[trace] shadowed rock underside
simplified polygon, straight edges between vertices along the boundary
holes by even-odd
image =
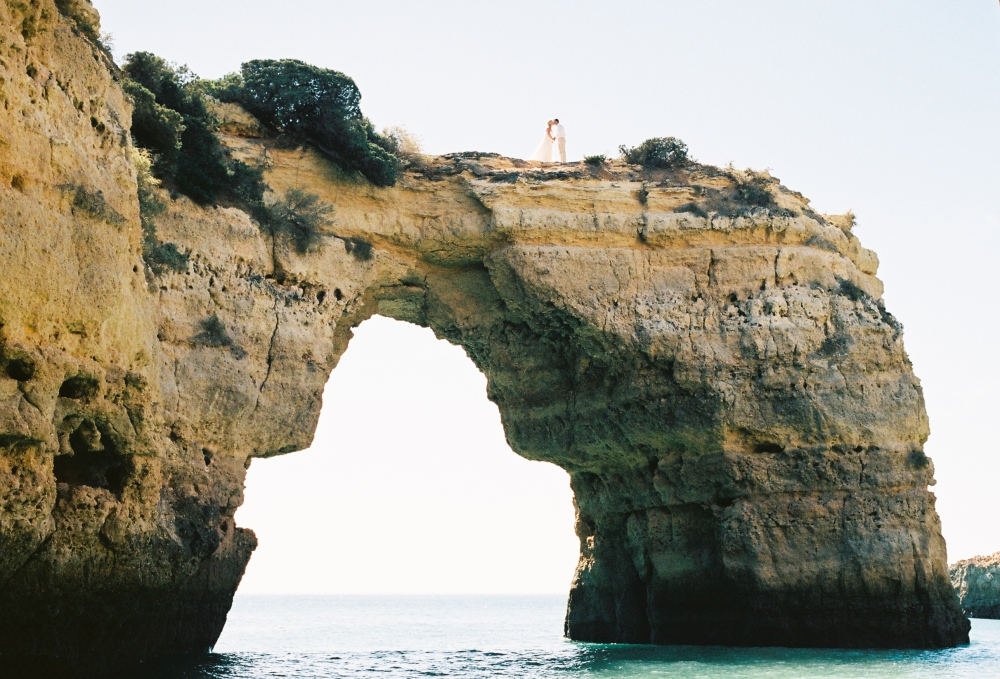
[[[952,589],[932,493],[933,469],[922,448],[929,432],[920,387],[904,351],[901,327],[882,305],[876,258],[850,232],[850,221],[816,215],[802,196],[772,182],[775,207],[724,214],[711,211],[711,197],[732,192],[734,174],[698,164],[656,173],[618,163],[551,168],[483,153],[414,160],[394,188],[380,189],[344,175],[313,151],[275,142],[233,106],[219,106],[220,137],[237,158],[265,167],[272,200],[297,187],[333,206],[331,223],[312,250],[301,255],[282,235],[272,236],[238,207],[203,208],[161,192],[168,209],[156,218],[158,237],[189,256],[185,270],[155,275],[143,262],[127,104],[106,55],[85,34],[97,20],[85,1],[1,4],[0,281],[0,662],[99,668],[203,651],[214,645],[256,540],[234,523],[251,459],[302,450],[312,442],[324,386],[358,323],[376,313],[425,326],[463,348],[485,374],[512,449],[526,458],[557,463],[571,474],[582,551],[565,622],[569,637],[589,641],[849,647],[940,647],[968,642],[968,626]],[[370,260],[356,255],[358,238],[375,246]]]

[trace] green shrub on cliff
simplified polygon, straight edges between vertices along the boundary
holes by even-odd
[[[173,162],[181,147],[181,136],[184,130],[183,116],[178,112],[156,103],[155,95],[148,89],[137,82],[126,78],[122,83],[124,91],[132,98],[134,107],[132,119],[132,135],[135,142],[143,148],[155,153],[166,162]]]
[[[629,147],[622,145],[619,150],[622,155],[627,162],[653,168],[672,168],[680,166],[688,160],[688,147],[682,140],[672,137],[652,138],[645,141],[637,147]]]
[[[100,18],[89,2],[84,3],[79,0],[55,0],[57,11],[75,22],[77,29],[83,35],[91,40],[96,44],[100,43],[101,36],[99,30]]]
[[[237,73],[232,73],[215,80],[200,80],[194,85],[199,91],[220,101],[230,103],[242,103],[244,83],[241,74]]]
[[[391,186],[395,183],[400,161],[396,154],[400,149],[399,140],[381,135],[362,114],[360,108],[361,95],[353,80],[342,73],[313,66],[299,60],[255,60],[243,64],[240,73],[201,85],[203,91],[224,101],[238,102],[264,123],[298,141],[308,142],[346,170],[359,172],[376,186]]]
[[[767,171],[738,170],[731,165],[722,171],[733,183],[726,189],[710,188],[701,191],[702,200],[684,204],[674,209],[675,213],[690,213],[706,219],[713,213],[728,217],[748,216],[764,210],[774,216],[796,216],[796,212],[778,206],[773,193],[773,188],[780,182]],[[812,243],[818,247],[837,248],[824,240],[825,246],[820,242]]]
[[[180,251],[174,243],[163,243],[158,238],[154,218],[166,210],[166,204],[158,199],[155,189],[160,183],[152,174],[152,164],[149,152],[144,149],[134,149],[133,162],[137,172],[137,182],[142,232],[142,255],[146,264],[154,274],[161,275],[169,271],[176,272],[183,272],[187,270],[189,255]]]
[[[262,221],[273,235],[282,234],[289,238],[294,249],[300,254],[305,254],[313,250],[323,232],[344,241],[346,251],[359,261],[370,261],[375,256],[372,244],[362,238],[339,236],[331,231],[333,207],[320,200],[319,196],[308,193],[298,187],[287,190],[284,198],[265,210]]]
[[[263,170],[258,167],[253,167],[239,160],[235,160],[230,162],[228,188],[233,197],[245,203],[252,210],[263,205],[263,196],[267,187],[263,179]]]
[[[361,238],[350,238],[344,238],[346,251],[359,261],[369,261],[374,258],[373,249],[373,245],[369,242]]]
[[[207,116],[207,111],[203,100],[188,91],[186,86],[198,80],[186,66],[178,67],[172,66],[163,58],[148,52],[136,52],[128,54],[122,67],[128,78],[149,90],[154,96],[158,104],[183,114],[203,118]]]
[[[198,79],[185,67],[175,68],[163,59],[145,51],[128,55],[123,69],[128,77],[126,88],[135,102],[133,133],[136,144],[157,154],[156,174],[199,203],[213,203],[221,194],[234,193],[234,181],[246,178],[247,173],[230,162],[213,131],[215,123],[205,104],[206,94],[225,102],[239,103],[264,123],[296,141],[309,143],[347,170],[359,173],[377,186],[394,186],[404,148],[403,140],[391,135],[380,135],[360,111],[360,92],[352,79],[342,73],[316,67],[297,60],[255,60],[243,64],[241,72],[212,81]]]
[[[78,210],[92,218],[104,221],[117,228],[121,228],[127,220],[110,205],[106,201],[101,191],[92,192],[82,185],[61,185],[60,188],[70,189],[73,193],[73,202],[74,214]]]
[[[182,137],[182,148],[175,167],[174,178],[176,188],[196,202],[203,204],[213,204],[219,195],[231,188],[231,178],[229,163],[218,139],[205,121],[186,117],[186,125]]]
[[[255,171],[239,161],[231,161],[212,129],[215,123],[206,106],[202,89],[198,87],[199,80],[185,67],[173,67],[160,57],[147,52],[137,52],[127,56],[123,69],[127,77],[123,86],[134,102],[133,137],[137,145],[154,153],[154,173],[175,189],[201,204],[214,204],[222,194],[240,198]]]
[[[329,217],[333,210],[332,206],[322,202],[317,195],[307,193],[300,189],[292,188],[287,191],[284,199],[271,206],[268,224],[273,233],[284,233],[291,241],[296,251],[301,254],[312,251],[323,229],[329,226],[331,222]]]
[[[743,170],[737,170],[730,166],[727,170],[727,174],[734,180],[733,198],[742,204],[753,207],[770,208],[777,208],[777,206],[769,185],[778,183],[767,171],[756,171],[751,169]]]
[[[143,258],[145,262],[156,275],[161,275],[168,272],[182,273],[186,271],[189,260],[189,254],[180,251],[173,242],[161,243],[157,241],[155,230],[143,239]]]

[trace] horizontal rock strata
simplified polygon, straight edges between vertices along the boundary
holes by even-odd
[[[220,136],[236,157],[264,166],[273,201],[292,188],[313,193],[334,210],[314,249],[303,254],[235,207],[203,208],[161,192],[168,209],[156,218],[157,236],[189,256],[183,271],[155,274],[143,265],[128,108],[106,55],[81,32],[88,3],[42,1],[2,5],[2,142],[0,150],[0,505],[0,663],[52,664],[92,669],[203,651],[215,642],[256,539],[233,521],[251,459],[302,450],[312,442],[324,386],[358,323],[376,313],[422,325],[463,348],[486,376],[512,449],[527,458],[556,463],[571,473],[582,553],[565,620],[569,637],[588,641],[868,647],[940,647],[967,642],[969,626],[952,591],[933,494],[933,468],[922,448],[929,432],[921,391],[903,347],[901,325],[883,308],[876,258],[851,234],[849,222],[816,215],[803,197],[773,182],[774,208],[719,214],[705,197],[732,189],[733,174],[701,165],[656,173],[618,163],[551,168],[481,153],[415,159],[394,188],[380,189],[346,176],[317,154],[268,139],[245,113],[220,106]],[[371,258],[358,255],[359,241],[374,245]]]

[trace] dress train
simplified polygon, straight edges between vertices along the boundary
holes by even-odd
[[[553,140],[548,135],[547,130],[541,143],[529,159],[530,160],[546,162],[552,162],[553,158]]]

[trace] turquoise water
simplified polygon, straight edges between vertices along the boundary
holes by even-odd
[[[1000,677],[1000,621],[974,620],[970,646],[940,651],[839,651],[767,648],[659,647],[573,643],[561,638],[565,596],[238,596],[214,654],[201,661],[149,669],[140,675],[145,679],[194,679],[279,677],[300,678],[493,677],[626,679],[648,677],[672,679],[805,678]]]

